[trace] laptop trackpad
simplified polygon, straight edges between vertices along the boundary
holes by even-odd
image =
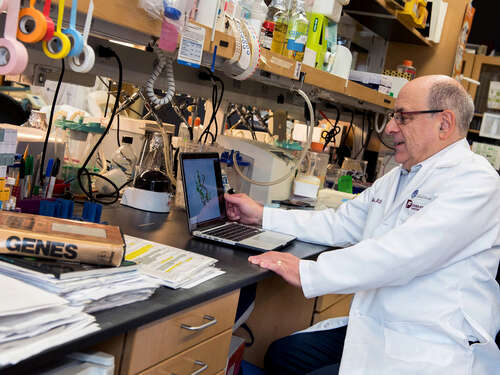
[[[285,234],[274,232],[264,231],[264,232],[241,241],[238,243],[245,245],[253,247],[261,248],[263,250],[272,250],[278,248],[291,241],[296,237]]]

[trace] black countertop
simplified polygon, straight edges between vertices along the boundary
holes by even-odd
[[[161,286],[148,300],[94,313],[101,330],[76,340],[52,348],[10,367],[1,369],[0,374],[24,374],[35,373],[43,365],[61,358],[64,354],[88,347],[106,339],[201,303],[256,282],[270,276],[271,272],[249,263],[247,259],[252,252],[194,239],[189,234],[184,210],[174,209],[168,214],[158,214],[145,212],[116,204],[112,206],[104,208],[102,220],[111,224],[120,226],[123,233],[195,252],[218,259],[216,266],[227,272],[226,273],[190,289],[182,289],[174,290]],[[298,241],[294,241],[291,245],[282,250],[303,259],[314,258],[328,247]]]

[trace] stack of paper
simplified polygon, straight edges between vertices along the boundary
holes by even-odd
[[[173,288],[190,288],[210,279],[225,273],[225,272],[213,266],[218,261],[216,259],[181,249],[125,235],[124,237],[126,244],[126,260],[138,263],[142,273],[157,278],[166,286]]]
[[[36,354],[50,347],[64,343],[95,331],[99,330],[94,317],[82,312],[83,308],[69,307],[66,300],[58,296],[9,277],[0,274],[0,298],[1,302],[0,307],[0,367],[18,362],[26,358]]]
[[[71,271],[71,265],[66,264],[70,271],[59,273],[39,267],[43,272],[35,271],[33,267],[28,268],[27,263],[22,262],[30,262],[31,265],[43,262],[38,260],[14,260],[1,255],[0,260],[0,273],[4,274],[54,293],[68,300],[71,306],[82,307],[85,312],[94,312],[143,300],[148,299],[161,284],[160,282],[139,272],[137,265],[125,265],[121,267],[93,268],[92,266],[85,270]]]

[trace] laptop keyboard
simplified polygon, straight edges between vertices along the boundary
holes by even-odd
[[[203,232],[203,234],[230,240],[233,241],[240,241],[253,236],[257,234],[264,232],[257,228],[251,227],[236,223],[230,223],[220,227],[210,230]]]

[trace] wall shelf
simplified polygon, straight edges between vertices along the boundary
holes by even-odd
[[[324,100],[338,102],[342,104],[378,111],[384,111],[392,107],[394,99],[369,88],[317,69],[298,63],[294,60],[261,48],[261,60],[258,65],[259,70],[251,79],[282,88],[302,87]],[[161,25],[159,21],[152,18],[138,5],[139,1],[133,1],[129,6],[124,6],[124,0],[95,1],[94,18],[101,22],[121,27],[119,34],[106,36],[101,31],[100,36],[105,38],[131,40],[134,33],[141,33],[147,40],[147,36],[160,37]],[[235,46],[235,41],[232,35],[216,30],[214,42],[210,41],[211,29],[202,25],[198,25],[206,28],[204,50],[207,58],[212,53],[217,45],[217,58],[226,59],[233,57]],[[88,6],[89,0],[79,0],[78,5],[78,13],[86,13]],[[69,9],[72,5],[66,4],[65,19],[69,16]],[[215,69],[222,67],[219,59]],[[304,81],[298,81],[302,72]],[[126,30],[130,30],[130,35],[126,35]],[[370,1],[366,3],[378,3],[375,1]],[[366,4],[369,11],[370,6]]]
[[[396,18],[396,10],[389,6],[385,0],[351,0],[349,4],[344,7],[344,11],[361,24],[368,28],[388,41],[414,44],[418,45],[431,46],[435,44],[429,41],[416,29],[406,25]]]

